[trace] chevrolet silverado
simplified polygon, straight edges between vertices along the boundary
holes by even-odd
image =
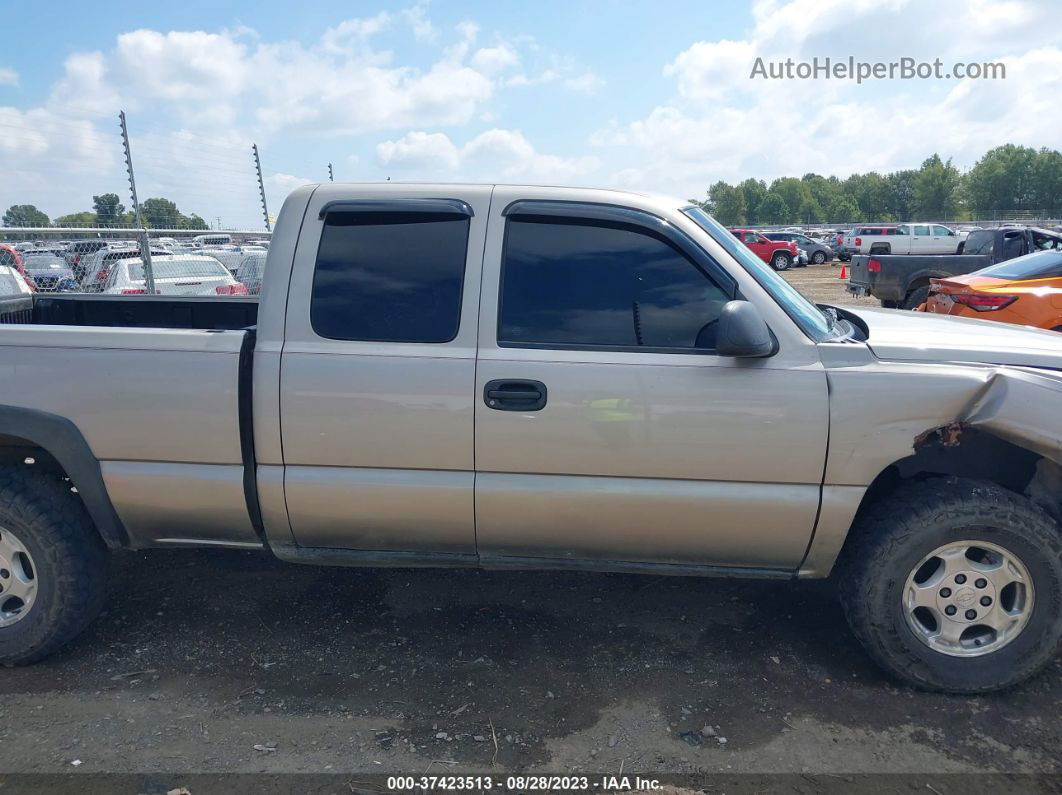
[[[677,200],[615,191],[543,187],[329,184],[299,188],[285,201],[266,260],[260,298],[27,294],[0,307],[0,662],[34,663],[70,641],[100,612],[112,548],[195,547],[254,550],[296,563],[362,566],[465,566],[795,579],[835,576],[849,625],[874,661],[908,684],[954,692],[985,692],[1023,681],[1053,660],[1062,634],[1062,538],[1059,533],[1062,450],[1062,342],[1057,334],[949,317],[813,305],[701,209]]]

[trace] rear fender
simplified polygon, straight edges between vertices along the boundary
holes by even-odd
[[[61,467],[74,486],[103,540],[111,548],[129,546],[129,537],[111,502],[104,483],[99,463],[79,429],[68,419],[51,413],[20,407],[0,406],[0,449],[19,450],[33,448],[42,449]]]

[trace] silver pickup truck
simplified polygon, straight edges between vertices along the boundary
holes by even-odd
[[[39,661],[89,624],[103,602],[109,549],[201,546],[256,550],[296,563],[585,570],[791,579],[835,576],[851,628],[878,664],[910,684],[956,692],[989,692],[1021,681],[1051,662],[1062,634],[1062,413],[1062,339],[1057,334],[935,315],[815,306],[700,209],[674,199],[602,190],[501,186],[327,184],[299,188],[284,203],[269,252],[260,299],[37,295],[0,310],[0,628],[0,662]]]

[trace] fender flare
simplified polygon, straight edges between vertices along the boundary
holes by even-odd
[[[905,297],[913,289],[912,285],[919,280],[926,279],[928,284],[928,279],[939,278],[947,278],[950,274],[945,273],[932,269],[922,269],[922,270],[911,273],[906,280],[904,288]]]
[[[0,434],[23,439],[51,455],[63,469],[75,487],[104,542],[111,548],[129,547],[129,537],[108,495],[99,463],[81,432],[73,422],[58,415],[24,407],[0,406]]]

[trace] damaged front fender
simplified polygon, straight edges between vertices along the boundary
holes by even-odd
[[[1062,402],[1062,378],[1053,373],[1019,368],[1000,368],[993,371],[956,419],[944,425],[928,429],[915,437],[913,446],[915,450],[934,441],[946,447],[960,446],[963,433],[972,429],[988,432],[999,438],[1035,453],[1057,464],[1062,464],[1062,413],[1058,410]]]

